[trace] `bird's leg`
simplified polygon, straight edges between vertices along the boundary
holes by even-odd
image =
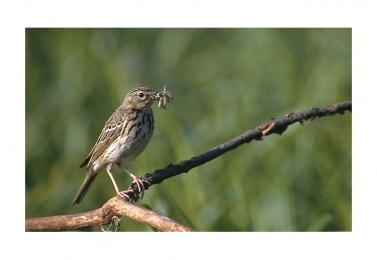
[[[126,193],[122,192],[121,193],[118,187],[114,178],[111,169],[112,171],[112,164],[108,164],[106,168],[108,174],[113,183],[113,184],[118,195],[122,197],[122,198],[126,200],[130,200],[130,198]]]
[[[136,183],[138,187],[139,191],[141,194],[141,199],[142,199],[144,194],[144,190],[145,190],[143,182],[133,174],[126,169],[120,164],[122,163],[117,163],[117,166],[132,177],[133,179],[133,183]]]

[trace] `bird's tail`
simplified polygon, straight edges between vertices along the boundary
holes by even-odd
[[[73,205],[78,204],[80,203],[88,191],[90,187],[97,176],[99,174],[94,172],[93,168],[89,168],[89,170],[82,185],[81,186],[73,201]]]

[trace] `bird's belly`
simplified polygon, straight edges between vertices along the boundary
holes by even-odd
[[[145,149],[151,138],[153,133],[152,131],[146,129],[145,132],[141,131],[137,134],[131,135],[127,137],[119,137],[117,141],[112,144],[109,148],[109,153],[105,161],[116,163],[128,163],[134,159]]]

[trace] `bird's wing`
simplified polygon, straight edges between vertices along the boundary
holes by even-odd
[[[91,151],[88,156],[80,166],[80,168],[86,165],[89,168],[91,164],[103,154],[106,150],[120,135],[122,131],[124,131],[125,127],[127,123],[122,116],[123,112],[118,108],[109,119],[106,123],[100,135]]]

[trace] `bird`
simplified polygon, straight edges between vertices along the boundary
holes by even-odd
[[[136,158],[147,146],[153,134],[154,128],[154,121],[153,112],[151,107],[154,101],[158,101],[160,106],[161,100],[166,104],[165,100],[170,101],[172,98],[169,92],[164,88],[163,92],[159,93],[149,88],[143,87],[138,87],[129,91],[121,105],[115,111],[106,122],[94,146],[89,154],[79,167],[79,169],[85,166],[87,167],[87,173],[85,179],[73,201],[73,205],[78,204],[81,202],[95,179],[102,170],[106,169],[118,195],[125,199],[129,199],[129,196],[124,192],[120,191],[112,173],[112,167],[116,165],[133,178],[133,183],[136,183],[140,192],[144,191],[143,183],[133,174],[123,167],[121,163],[128,163]]]

